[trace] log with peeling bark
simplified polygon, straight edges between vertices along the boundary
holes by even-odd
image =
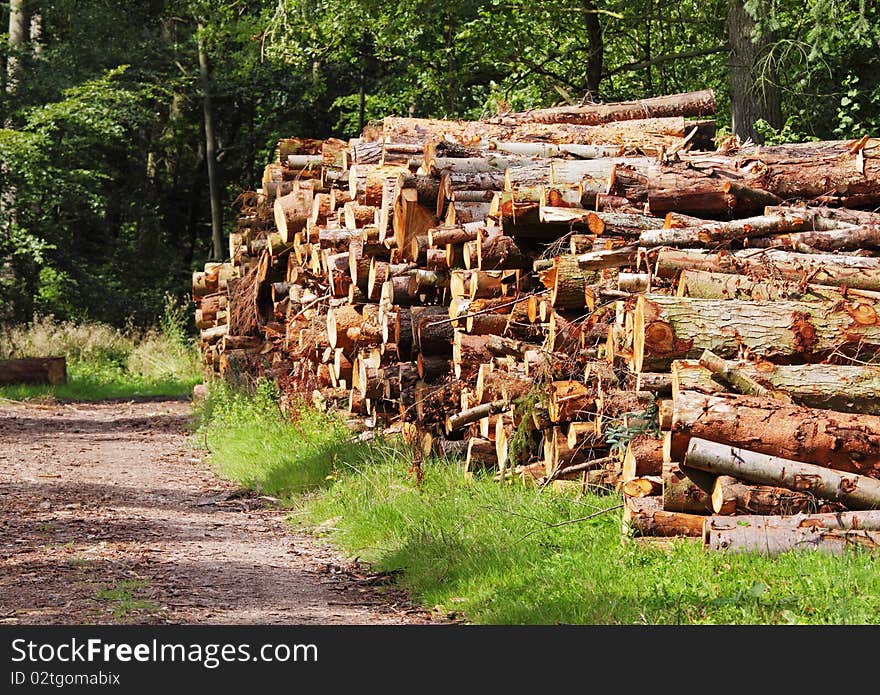
[[[749,246],[753,248],[771,248],[788,249],[803,253],[825,253],[841,251],[855,251],[865,249],[880,250],[880,224],[875,223],[856,226],[852,226],[830,230],[793,231],[788,233],[765,236],[750,240]]]
[[[838,352],[871,354],[880,348],[880,318],[876,310],[880,305],[866,299],[838,303],[779,301],[771,302],[703,299],[652,294],[638,296],[633,321],[633,369],[655,371],[660,366],[667,366],[675,359],[698,358],[706,348],[725,358],[736,358],[743,349],[772,361],[818,361]]]
[[[703,535],[703,544],[706,549],[733,553],[742,552],[754,553],[772,556],[791,551],[813,551],[839,555],[855,550],[873,552],[880,546],[880,532],[874,529],[841,529],[802,523],[800,516],[794,517],[751,516],[747,517],[711,517],[706,520]]]
[[[396,142],[438,142],[450,140],[466,145],[478,147],[496,141],[538,142],[556,144],[578,144],[623,145],[652,153],[658,152],[661,147],[673,146],[686,135],[688,122],[682,117],[652,118],[615,122],[593,126],[576,124],[523,122],[510,125],[496,124],[486,122],[441,120],[399,117],[385,117],[381,132],[376,134],[377,139],[381,137]]]
[[[738,393],[765,398],[771,398],[786,403],[792,403],[792,397],[784,392],[768,388],[757,381],[734,363],[721,358],[709,350],[704,350],[698,362],[713,374],[713,378],[731,387]]]
[[[880,365],[837,365],[825,364],[779,365],[764,360],[753,362],[740,361],[733,364],[747,376],[770,389],[786,393],[798,404],[815,408],[876,415],[880,415]]]
[[[830,286],[770,278],[758,279],[743,275],[686,269],[679,276],[676,292],[678,296],[712,299],[736,299],[760,301],[790,300],[799,301],[829,301],[854,300],[862,298],[875,301],[880,300],[880,292],[847,288],[839,288]]]
[[[758,484],[785,488],[809,493],[820,499],[842,502],[851,510],[874,509],[880,507],[880,480],[853,473],[848,473],[801,461],[789,459],[693,437],[690,441],[684,460],[689,467],[720,475],[726,475]]]
[[[715,481],[711,498],[713,513],[721,515],[746,514],[771,515],[788,515],[823,510],[829,505],[808,492],[796,491],[781,487],[747,484],[731,476],[719,475]]]
[[[778,213],[773,215],[766,215],[733,220],[724,222],[705,222],[698,226],[691,226],[680,228],[675,227],[644,230],[639,237],[639,244],[643,246],[706,246],[719,243],[756,237],[768,237],[786,232],[800,232],[806,234],[826,234],[834,236],[846,231],[849,238],[855,238],[850,229],[831,232],[802,232],[814,226],[812,221],[796,213]],[[865,239],[870,236],[864,233]]]
[[[725,393],[711,394],[683,391],[675,397],[672,427],[673,435],[671,460],[683,461],[688,440],[692,437],[710,439],[735,447],[745,447],[760,453],[769,453],[842,471],[880,477],[880,418],[876,416],[817,409],[794,405],[787,405],[771,400]]]
[[[674,278],[681,270],[690,269],[750,276],[757,279],[775,278],[831,286],[880,291],[880,257],[846,256],[830,254],[804,254],[773,249],[714,253],[701,250],[660,249],[656,259],[655,275],[662,278]]]

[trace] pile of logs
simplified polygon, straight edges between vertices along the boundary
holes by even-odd
[[[420,451],[463,460],[467,474],[487,469],[500,481],[518,477],[545,486],[622,491],[626,536],[700,538],[707,548],[770,551],[807,547],[829,550],[873,543],[873,509],[880,501],[880,367],[872,364],[880,345],[880,215],[864,210],[880,204],[880,167],[874,139],[758,147],[727,141],[714,149],[714,96],[708,91],[632,102],[536,110],[474,122],[388,117],[351,141],[283,139],[257,193],[230,236],[230,259],[193,274],[193,290],[206,368],[230,380],[269,376],[279,384],[283,407],[293,408],[304,398],[318,408],[339,410],[365,437],[382,430],[403,433]]]

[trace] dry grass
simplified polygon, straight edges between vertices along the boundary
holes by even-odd
[[[57,322],[50,316],[35,318],[32,324],[5,326],[0,331],[0,358],[38,357],[45,356],[66,356],[70,362],[123,362],[135,348],[135,338],[128,332],[124,332],[104,324],[96,323],[77,324],[72,322]]]

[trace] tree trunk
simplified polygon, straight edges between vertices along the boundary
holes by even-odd
[[[759,453],[771,454],[852,473],[880,477],[880,417],[876,416],[832,411],[782,404],[777,401],[725,393],[705,394],[684,390],[675,397],[672,430],[671,460],[682,461],[689,438],[704,438],[735,447],[744,447]]]
[[[844,503],[851,510],[874,509],[880,506],[880,480],[852,473],[845,473],[821,466],[753,451],[694,437],[690,440],[684,461],[690,467],[720,475],[728,475],[745,481],[811,493],[817,498]]]
[[[755,122],[761,118],[775,128],[780,128],[782,124],[780,87],[774,71],[763,77],[758,78],[759,62],[766,52],[772,40],[771,36],[765,33],[758,40],[754,36],[755,22],[746,9],[744,0],[728,0],[728,31],[731,50],[729,62],[732,121],[732,131],[743,141],[750,139],[758,144],[763,143],[763,137],[756,131]]]
[[[211,93],[211,77],[210,66],[204,38],[205,24],[200,21],[198,28],[198,53],[202,94],[205,142],[205,147],[210,193],[212,228],[212,258],[219,260],[223,258],[223,215],[222,190],[217,163],[214,112]]]
[[[586,75],[586,98],[594,102],[600,100],[600,93],[599,88],[603,72],[604,58],[604,46],[601,26],[595,0],[582,0],[585,13],[585,19],[589,44],[589,51],[587,56]]]
[[[24,49],[27,38],[27,17],[25,9],[26,0],[10,0],[10,9],[8,29],[8,47],[9,51],[7,57],[6,92],[11,95],[17,91],[20,68],[20,55]]]

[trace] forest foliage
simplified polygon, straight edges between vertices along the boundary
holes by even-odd
[[[506,110],[594,100],[608,101],[713,87],[719,100],[719,125],[730,130],[731,101],[777,99],[780,109],[754,125],[754,137],[771,142],[848,138],[876,131],[880,118],[880,8],[865,0],[676,0],[550,0],[538,3],[524,0],[402,0],[393,4],[371,0],[11,0],[0,5],[0,27],[11,30],[0,40],[0,320],[28,321],[35,313],[64,319],[148,323],[162,312],[166,290],[185,298],[192,271],[213,255],[203,107],[204,90],[211,92],[224,231],[231,229],[239,194],[256,188],[280,136],[354,137],[365,122],[388,114],[477,118]],[[738,65],[731,39],[744,34],[757,49],[752,65]],[[731,69],[746,69],[748,88],[731,89]],[[199,77],[199,43],[211,66],[207,84]],[[745,10],[747,22],[728,22],[732,7]]]

